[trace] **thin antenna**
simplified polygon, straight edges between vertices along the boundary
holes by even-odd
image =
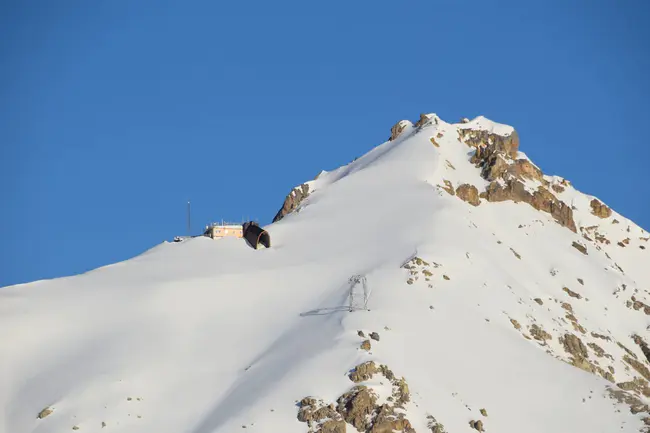
[[[188,199],[187,206],[187,235],[190,236],[191,236],[191,205],[189,200]]]

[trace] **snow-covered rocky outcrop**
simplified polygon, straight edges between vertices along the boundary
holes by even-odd
[[[635,432],[648,430],[650,393],[650,235],[597,198],[576,190],[567,179],[545,174],[519,150],[519,138],[514,128],[480,117],[451,125],[431,112],[414,123],[403,119],[391,129],[390,139],[354,161],[298,187],[268,227],[274,247],[257,252],[236,239],[197,238],[178,243],[164,243],[138,257],[77,276],[0,288],[0,366],[1,432],[177,432],[198,433],[225,432],[472,432],[526,433]],[[363,276],[368,285],[367,310],[348,311],[350,287]],[[357,304],[364,294],[354,293]]]

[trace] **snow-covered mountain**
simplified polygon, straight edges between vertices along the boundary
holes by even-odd
[[[177,243],[163,243],[135,258],[79,275],[0,289],[1,429],[5,433],[98,432],[210,433],[215,432],[408,432],[589,433],[636,432],[648,429],[650,393],[650,234],[597,199],[574,189],[567,179],[546,175],[519,150],[519,139],[513,128],[480,117],[451,124],[430,113],[415,123],[401,121],[392,128],[390,139],[351,163],[301,185],[287,197],[273,224],[265,227],[272,239],[271,249],[252,250],[242,239],[196,238]],[[364,311],[363,282],[367,288]]]

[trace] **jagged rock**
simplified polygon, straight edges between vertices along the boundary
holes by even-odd
[[[609,394],[610,398],[616,399],[619,403],[623,403],[628,405],[632,414],[635,414],[643,412],[647,412],[649,409],[648,405],[642,402],[639,398],[632,394],[623,390],[619,389],[615,389],[611,387],[608,387],[607,390]]]
[[[573,311],[572,306],[568,303],[561,303],[561,307],[567,311],[571,313],[573,313]]]
[[[431,114],[427,114],[422,113],[420,116],[419,120],[414,125],[416,128],[420,128],[430,121],[430,120],[434,118],[435,117]]]
[[[602,357],[607,353],[602,348],[595,343],[591,342],[587,344],[590,348],[592,348],[598,357]]]
[[[309,186],[308,184],[303,184],[299,187],[295,188],[286,196],[284,203],[273,219],[273,222],[276,222],[280,220],[290,213],[297,209],[301,202],[310,195]]]
[[[585,255],[588,255],[587,250],[585,246],[575,241],[572,244],[572,246]]]
[[[468,118],[464,117],[460,119],[460,123],[463,124],[469,123],[470,120]]]
[[[370,340],[367,340],[363,341],[360,347],[362,350],[369,351],[371,350],[371,345]]]
[[[403,414],[396,415],[394,412],[393,407],[385,404],[379,407],[371,429],[368,433],[393,433],[394,431],[415,432],[412,428],[409,420],[405,418]]]
[[[635,334],[636,335],[632,335],[633,340],[641,349],[649,364],[650,362],[650,348],[647,344],[640,336]]]
[[[510,321],[515,328],[515,329],[520,330],[521,328],[521,326],[518,321],[514,319],[510,319]]]
[[[507,136],[498,135],[485,130],[461,129],[463,141],[468,145],[477,148],[481,147],[490,149],[494,152],[498,151],[503,152],[511,158],[516,158],[519,146],[519,138],[517,132],[513,130],[511,134]]]
[[[358,333],[357,333],[359,337],[364,338],[365,338],[365,335],[363,331],[361,330],[359,330]]]
[[[411,122],[407,120],[401,120],[395,124],[391,129],[391,135],[388,141],[392,141],[396,139]]]
[[[577,232],[572,209],[556,197],[545,188],[541,186],[532,194],[527,190],[523,182],[512,178],[507,181],[503,182],[494,181],[489,184],[485,192],[485,198],[491,202],[498,202],[510,200],[516,202],[524,202],[539,210],[549,213],[558,223],[574,232]]]
[[[442,188],[448,193],[453,196],[455,195],[455,191],[453,187],[453,186],[449,180],[443,180],[445,187],[440,187]]]
[[[487,417],[488,415],[486,409],[480,409],[480,413],[484,416]]]
[[[579,368],[592,373],[596,371],[595,367],[588,361],[589,354],[587,349],[579,337],[569,333],[567,333],[559,339],[563,345],[566,352],[572,355],[571,364]]]
[[[480,201],[478,195],[478,189],[474,185],[466,184],[462,184],[455,191],[457,196],[464,201],[474,206],[480,205]]]
[[[532,337],[536,340],[544,342],[547,340],[552,340],[552,336],[537,325],[533,324],[530,328],[530,333]]]
[[[372,339],[376,341],[380,341],[380,337],[378,333],[377,332],[373,332],[368,336]]]
[[[602,334],[594,333],[596,332],[591,332],[591,335],[592,337],[602,339],[607,341],[611,341],[611,338]]]
[[[393,381],[395,378],[394,374],[387,366],[382,364],[379,369],[382,375],[388,379],[388,380]]]
[[[540,298],[535,298],[534,301],[540,305],[543,305],[543,300]]]
[[[600,218],[606,218],[610,217],[612,213],[611,209],[597,199],[594,198],[590,203],[591,209],[592,209],[592,213]]]
[[[397,406],[402,406],[406,403],[410,401],[410,393],[408,385],[405,380],[403,378],[393,381],[393,385],[397,388],[393,394],[394,399]]]
[[[551,187],[555,192],[560,193],[564,192],[565,190],[566,189],[562,186],[557,184],[553,184]]]
[[[631,298],[631,307],[635,310],[637,311],[643,309],[643,310],[646,315],[650,315],[650,306],[638,300],[633,296]]]
[[[646,397],[650,397],[650,387],[647,381],[641,378],[635,377],[632,381],[617,383],[616,385],[620,388],[627,391],[633,391],[641,394]]]
[[[628,364],[633,368],[647,380],[650,381],[650,370],[643,364],[637,360],[632,358],[632,357],[625,355],[623,359]]]
[[[542,171],[531,162],[526,159],[518,159],[512,164],[508,166],[507,171],[510,174],[518,178],[527,178],[537,180],[543,183],[543,175]]]
[[[357,383],[365,381],[371,379],[374,374],[378,372],[377,366],[375,365],[374,361],[369,361],[356,366],[355,369],[350,373],[349,377],[353,382]]]
[[[579,299],[582,299],[582,296],[579,294],[571,290],[564,286],[562,290],[568,294],[571,297]]]
[[[471,162],[477,164],[482,164],[481,175],[484,178],[489,181],[493,181],[503,176],[507,171],[509,167],[509,163],[505,154],[501,153],[492,154],[488,157],[482,158],[482,151],[478,150],[476,154],[472,157]]]
[[[39,413],[37,417],[39,419],[43,419],[52,414],[53,413],[53,409],[51,407],[47,407],[42,410]]]
[[[316,433],[346,433],[346,425],[345,421],[341,420],[327,420],[322,424],[320,428]]]
[[[370,414],[374,413],[377,396],[368,388],[364,386],[357,386],[337,399],[337,411],[343,418],[346,422],[354,426],[358,431],[363,432],[367,431],[371,426]]]
[[[474,421],[476,420],[472,420],[471,422],[470,420],[470,426],[474,429],[480,432],[484,432],[483,422],[480,420]]]

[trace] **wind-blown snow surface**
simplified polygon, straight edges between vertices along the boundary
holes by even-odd
[[[577,225],[601,224],[613,242],[599,250],[589,243],[587,257],[570,245],[585,240],[524,203],[486,203],[474,207],[441,191],[442,179],[476,185],[481,191],[487,183],[468,161],[472,149],[459,142],[458,126],[437,120],[420,130],[409,124],[396,140],[384,143],[348,165],[322,175],[310,184],[313,192],[297,211],[269,227],[273,248],[254,251],[241,240],[197,238],[179,243],[164,243],[135,258],[77,276],[2,288],[0,292],[1,427],[5,433],[81,431],[200,433],[223,432],[307,432],[307,425],[298,421],[296,401],[311,395],[331,403],[354,385],[345,374],[368,359],[387,365],[408,382],[411,393],[406,415],[417,432],[426,432],[427,415],[434,415],[450,433],[470,431],[469,420],[482,419],[487,432],[637,432],[642,424],[639,416],[606,395],[610,382],[556,359],[564,352],[557,338],[568,331],[601,345],[618,361],[626,353],[618,345],[577,333],[563,317],[561,302],[570,302],[581,325],[590,332],[608,335],[644,360],[630,334],[648,335],[649,316],[625,306],[631,295],[648,304],[650,249],[639,249],[647,233],[617,213],[618,226],[589,214],[589,197],[569,187],[561,198],[573,206]],[[346,312],[349,276],[365,274],[371,291],[368,311]],[[422,278],[407,285],[408,271],[399,266],[414,254],[432,264],[430,282]],[[534,322],[554,336],[546,347],[521,335]],[[606,363],[592,354],[590,359],[615,368],[616,383],[630,380],[638,373],[619,362]],[[358,330],[381,334],[369,353],[359,349]],[[507,133],[509,129],[481,118],[473,126]],[[39,412],[48,406],[54,411],[44,419],[36,419]],[[582,299],[569,298],[562,287],[581,293]],[[627,249],[615,245],[626,236],[633,240]],[[509,321],[514,318],[525,327],[519,332]],[[438,148],[429,139],[439,133]]]

